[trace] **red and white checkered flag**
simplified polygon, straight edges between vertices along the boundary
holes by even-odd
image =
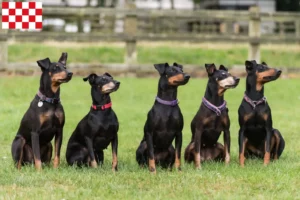
[[[42,2],[2,2],[2,29],[26,29],[33,30],[42,29]]]

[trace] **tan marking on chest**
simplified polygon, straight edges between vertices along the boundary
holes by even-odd
[[[263,118],[266,122],[268,118],[269,117],[267,113],[266,113],[262,115]]]
[[[60,123],[61,125],[64,119],[64,113],[60,110],[56,110],[55,113],[55,115],[58,119]]]
[[[53,116],[53,111],[49,110],[50,111],[45,112],[41,114],[40,114],[39,118],[41,126],[43,124]]]
[[[206,125],[211,122],[215,120],[216,117],[215,116],[211,116],[211,117],[204,118],[202,121],[203,125]]]
[[[244,122],[248,121],[253,115],[254,114],[251,113],[244,115]]]

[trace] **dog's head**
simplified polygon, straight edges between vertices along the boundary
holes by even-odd
[[[42,74],[42,79],[43,84],[47,84],[46,85],[50,83],[52,88],[53,92],[56,92],[61,83],[65,83],[71,80],[73,73],[67,70],[66,65],[67,57],[67,53],[63,53],[58,61],[59,62],[51,62],[49,58],[46,58],[42,60],[38,60],[37,62],[43,73]]]
[[[171,86],[175,86],[184,85],[189,81],[190,75],[187,74],[183,72],[183,66],[174,62],[173,66],[169,66],[168,62],[163,64],[155,64],[154,66],[159,73],[163,80],[167,80],[167,85]]]
[[[91,86],[102,94],[108,94],[110,93],[118,90],[120,85],[120,82],[116,80],[114,80],[112,76],[108,73],[104,73],[104,74],[99,76],[93,73],[88,76],[82,79],[85,81],[87,81],[88,80]]]
[[[216,69],[216,66],[213,64],[205,64],[205,67],[209,78],[208,87],[211,87],[211,90],[217,90],[219,96],[223,95],[226,90],[228,89],[235,88],[239,83],[239,81],[240,79],[236,77],[231,75],[226,67],[222,65],[220,65],[219,69]]]
[[[262,62],[262,64],[257,64],[255,60],[251,60],[253,61],[245,61],[246,70],[247,74],[247,81],[250,81],[255,82],[257,91],[260,91],[265,83],[278,79],[282,72],[283,71],[274,68],[270,68],[265,62]]]

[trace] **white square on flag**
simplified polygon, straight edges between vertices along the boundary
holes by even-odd
[[[42,29],[42,2],[2,2],[2,29],[24,29],[33,30]]]

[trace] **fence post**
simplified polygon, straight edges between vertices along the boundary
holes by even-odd
[[[300,20],[296,20],[295,23],[295,33],[296,37],[298,40],[299,43],[300,35]]]
[[[260,11],[259,7],[255,6],[251,7],[250,6],[249,13],[250,18],[249,23],[249,38],[250,40],[248,52],[248,59],[251,60],[256,60],[256,62],[260,63],[260,42],[261,30],[261,26]]]
[[[8,35],[7,34],[7,30],[1,28],[0,31],[0,69],[5,69],[7,68],[8,58],[8,48],[7,39]],[[0,24],[2,24],[2,19],[0,16]]]
[[[137,23],[137,17],[135,12],[136,8],[135,4],[133,2],[129,2],[125,5],[128,10],[129,8],[131,12],[126,14],[124,24],[124,31],[126,38],[126,44],[125,59],[125,63],[128,64],[132,64],[137,63],[137,56],[136,45],[137,41],[136,41]]]

